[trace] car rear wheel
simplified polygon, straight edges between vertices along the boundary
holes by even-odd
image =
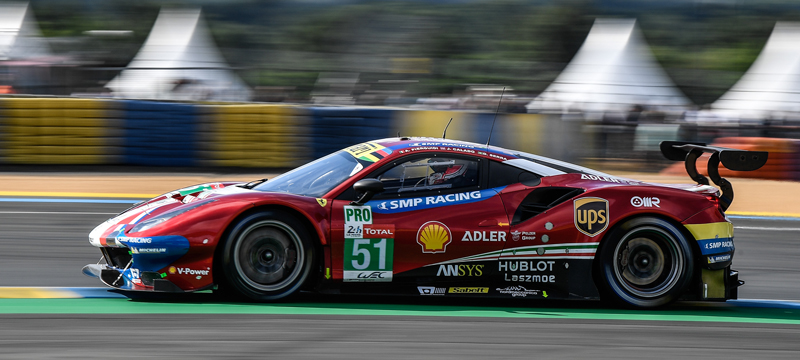
[[[313,268],[316,256],[310,233],[299,220],[287,214],[277,211],[264,211],[247,216],[234,226],[225,244],[222,263],[225,279],[237,292],[252,299],[263,301],[269,301],[281,299],[296,293],[307,281]]]
[[[633,307],[648,308],[662,306],[676,300],[685,291],[693,276],[694,266],[692,250],[686,237],[676,226],[662,219],[650,217],[643,217],[629,220],[614,229],[600,247],[600,277],[598,287],[604,300],[611,300],[616,303]]]

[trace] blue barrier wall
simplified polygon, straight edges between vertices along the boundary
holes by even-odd
[[[310,140],[310,145],[312,149],[311,157],[315,159],[326,155],[351,145],[377,139],[392,137],[397,134],[393,130],[396,111],[390,109],[322,107],[313,107],[308,109],[311,117]]]
[[[446,138],[486,143],[494,113],[416,110],[360,107],[306,107],[281,104],[191,104],[128,100],[8,98],[0,102],[0,164],[103,164],[188,167],[192,166],[255,167],[283,169],[296,166],[355,144],[398,135],[440,137],[449,119],[454,118]],[[499,114],[494,130],[491,144],[549,155],[536,150],[555,149],[558,144],[539,145],[549,142],[547,133],[554,133],[543,116],[531,114]]]
[[[122,160],[125,165],[159,166],[195,166],[197,159],[197,109],[196,105],[142,101],[129,101],[122,101],[123,120],[122,124],[123,132],[123,144]]]

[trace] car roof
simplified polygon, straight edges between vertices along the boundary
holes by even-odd
[[[397,138],[389,138],[373,141],[393,153],[397,151],[398,155],[410,152],[443,151],[458,152],[491,158],[500,162],[544,176],[562,175],[568,173],[581,173],[602,176],[612,176],[601,172],[566,162],[520,151],[511,150],[500,147],[466,141],[425,137],[401,137]]]

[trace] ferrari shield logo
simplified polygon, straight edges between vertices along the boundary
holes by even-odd
[[[327,201],[326,199],[318,198],[316,199],[318,203],[321,207],[325,207],[327,205]]]
[[[606,229],[608,225],[608,201],[601,198],[587,197],[574,200],[574,224],[579,231],[591,237],[598,235]]]

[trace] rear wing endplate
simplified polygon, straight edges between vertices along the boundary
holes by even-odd
[[[764,151],[749,151],[713,146],[709,146],[704,143],[672,141],[661,141],[660,146],[661,152],[667,159],[675,161],[684,161],[685,167],[688,174],[693,180],[700,184],[709,185],[708,178],[697,172],[696,161],[703,153],[711,153],[708,163],[707,170],[709,178],[721,189],[720,204],[724,212],[733,201],[734,193],[730,182],[720,177],[718,168],[720,163],[728,169],[736,171],[751,171],[759,169],[767,162],[768,152]]]

